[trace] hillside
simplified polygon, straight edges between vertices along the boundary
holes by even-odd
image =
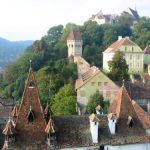
[[[16,60],[25,50],[28,46],[32,45],[33,41],[28,40],[26,41],[14,41],[14,42],[7,40],[3,38],[0,38],[0,68],[3,68],[8,64]]]

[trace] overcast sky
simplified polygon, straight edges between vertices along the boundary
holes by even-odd
[[[100,9],[105,14],[113,13],[111,14],[118,14],[125,10],[127,11],[129,7],[134,8],[138,10],[140,16],[150,16],[150,0],[0,0],[0,37],[2,37],[12,41],[19,40],[35,40],[39,39],[46,34],[47,30],[52,26],[61,24],[64,25],[69,22],[79,24],[83,24],[92,14],[96,14]]]

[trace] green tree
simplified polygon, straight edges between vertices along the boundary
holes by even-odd
[[[132,37],[135,42],[143,49],[147,46],[150,45],[150,18],[146,18],[144,17],[142,18],[141,18],[139,22],[134,26],[133,31],[133,37]]]
[[[60,88],[60,89],[56,95],[55,93],[54,99],[53,99],[51,107],[52,111],[54,114],[55,115],[59,116],[60,115],[71,115],[76,114],[76,94],[74,90],[74,87],[70,84],[65,85],[64,87]]]
[[[124,25],[132,26],[133,24],[133,19],[132,14],[131,16],[128,12],[124,11],[123,11],[120,16],[117,16],[118,23]]]
[[[110,71],[109,75],[113,80],[117,81],[124,80],[122,79],[127,80],[129,79],[128,69],[128,65],[126,64],[126,60],[125,60],[123,52],[117,51],[114,55],[111,61],[108,62],[108,64]]]
[[[100,91],[97,91],[92,95],[91,96],[88,103],[87,108],[87,112],[91,114],[91,113],[95,113],[96,112],[95,109],[99,104],[103,109],[106,113],[107,111],[107,106],[106,108],[105,104],[108,105],[108,102],[105,102],[103,96],[98,92]],[[104,109],[105,107],[105,111]]]

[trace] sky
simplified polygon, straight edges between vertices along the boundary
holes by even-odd
[[[0,0],[0,37],[2,37],[12,41],[23,40],[38,40],[46,34],[50,27],[56,26],[61,24],[65,26],[69,22],[82,25],[86,21],[90,18],[92,14],[97,14],[101,9],[104,14],[120,14],[123,10],[128,11],[129,7],[134,9],[135,6],[140,16],[150,16],[150,10],[149,8],[150,4],[150,0]]]

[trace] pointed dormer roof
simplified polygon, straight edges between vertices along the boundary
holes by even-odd
[[[50,118],[48,123],[45,129],[45,132],[48,134],[55,133],[55,128],[53,120]]]
[[[13,117],[17,117],[18,115],[18,110],[19,108],[15,105],[11,113],[12,118]]]
[[[45,133],[44,130],[46,126],[46,123],[43,111],[41,104],[38,90],[36,81],[31,67],[30,67],[24,91],[22,98],[21,104],[18,112],[18,116],[16,122],[16,126],[17,136],[18,140],[21,140],[25,142],[29,141],[36,142],[41,141],[39,142],[44,142]],[[31,113],[31,107],[32,109],[32,114],[34,114],[34,115],[30,115]],[[32,117],[34,116],[34,118]]]
[[[77,29],[73,29],[69,34],[67,40],[82,40],[82,38],[79,30]]]
[[[140,121],[136,111],[135,110],[132,104],[132,101],[125,87],[122,87],[116,96],[115,100],[112,105],[111,105],[109,109],[109,113],[113,113],[116,114],[117,120],[117,127],[118,133],[124,133],[124,134],[128,133],[128,132],[132,134],[133,132],[134,134],[141,133],[145,133],[145,131],[142,125],[142,122]],[[133,128],[129,128],[128,124],[130,120],[128,119],[132,118],[133,124]]]
[[[10,121],[10,117],[3,131],[3,134],[9,136],[9,135],[13,135],[15,132],[15,125],[13,121],[11,119]]]

